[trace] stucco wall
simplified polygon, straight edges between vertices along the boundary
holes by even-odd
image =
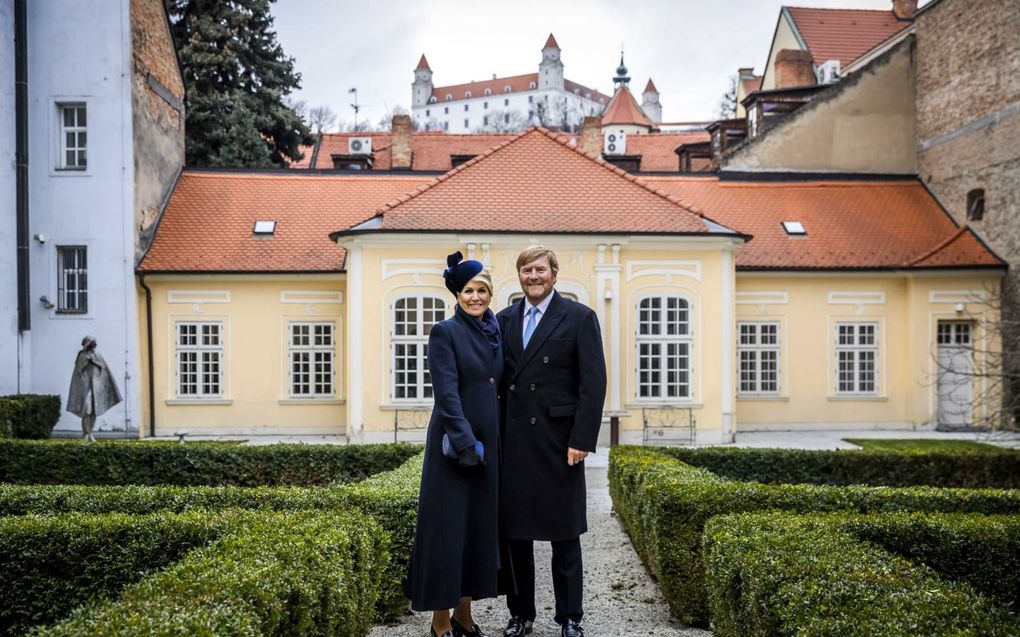
[[[14,29],[14,0],[0,0],[0,30],[9,37],[0,38],[0,148],[5,149],[9,160],[0,165],[0,209],[5,211],[0,217],[0,244],[6,247],[0,254],[0,333],[0,395],[15,393],[18,386],[18,323],[16,231],[16,174],[14,161],[15,147],[15,64]]]
[[[802,47],[788,21],[784,11],[780,15],[772,44],[768,60],[766,61],[761,90],[770,90],[776,88],[775,58],[781,50],[787,49],[800,50]]]

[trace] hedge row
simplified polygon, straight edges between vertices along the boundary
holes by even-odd
[[[182,635],[316,635],[363,636],[369,630],[379,590],[381,570],[388,560],[387,537],[373,520],[357,512],[325,513],[304,511],[283,513],[250,513],[240,516],[245,522],[208,546],[194,550],[179,561],[127,588],[117,600],[80,607],[70,617],[52,626],[38,629],[32,635],[70,637],[85,634],[103,636]]]
[[[895,636],[1020,635],[1020,625],[1000,606],[976,592],[968,583],[941,578],[935,570],[899,557],[880,546],[861,540],[854,530],[878,532],[906,544],[923,529],[957,530],[968,542],[972,550],[987,557],[1001,553],[995,545],[990,548],[980,540],[988,531],[1003,530],[1015,534],[1020,528],[1018,518],[942,516],[926,522],[923,516],[885,515],[863,516],[838,514],[799,516],[775,512],[718,516],[706,523],[704,539],[708,595],[715,635],[720,637],[788,635]]]
[[[726,478],[767,483],[844,485],[863,484],[874,486],[933,486],[957,488],[1020,488],[1020,453],[1007,449],[985,452],[846,450],[837,451],[754,448],[710,448],[670,448],[662,451],[688,464],[706,469]]]
[[[61,403],[59,395],[14,394],[0,397],[0,438],[10,437],[34,439],[49,438],[55,425],[59,419]]]
[[[700,551],[704,525],[712,516],[777,508],[800,513],[837,511],[858,512],[939,512],[1020,513],[1020,491],[951,489],[927,487],[894,488],[857,486],[841,487],[810,485],[774,485],[724,480],[704,469],[693,467],[662,453],[638,447],[616,447],[611,450],[609,478],[614,505],[639,554],[656,577],[674,615],[687,624],[706,626],[709,618],[706,604],[704,567]]]
[[[78,441],[28,441],[0,440],[0,482],[27,484],[137,485],[227,485],[251,487],[267,485],[313,486],[360,480],[370,475],[395,468],[420,450],[420,446],[408,444],[353,445],[335,446],[323,445],[282,444],[265,446],[243,446],[232,444],[181,444],[164,442],[100,442],[86,445]]]

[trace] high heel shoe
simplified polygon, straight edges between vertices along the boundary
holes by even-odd
[[[455,630],[446,631],[441,635],[437,636],[437,634],[434,629],[434,627],[430,626],[430,637],[455,637]]]
[[[456,619],[451,617],[451,623],[453,631],[453,637],[487,637],[487,635],[481,631],[480,627],[476,624],[473,624],[470,630],[461,625]]]

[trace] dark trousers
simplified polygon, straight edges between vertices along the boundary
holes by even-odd
[[[561,624],[568,618],[579,622],[583,615],[582,603],[583,593],[583,572],[581,546],[579,538],[568,540],[551,542],[552,550],[551,570],[555,597],[555,621]],[[517,594],[507,594],[507,606],[512,616],[518,616],[532,621],[536,618],[535,593],[535,572],[533,540],[508,540],[517,588]]]

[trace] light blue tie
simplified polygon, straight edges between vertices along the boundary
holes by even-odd
[[[532,336],[537,324],[537,317],[539,310],[537,307],[533,306],[529,309],[528,317],[523,336],[523,346],[526,348]]]

